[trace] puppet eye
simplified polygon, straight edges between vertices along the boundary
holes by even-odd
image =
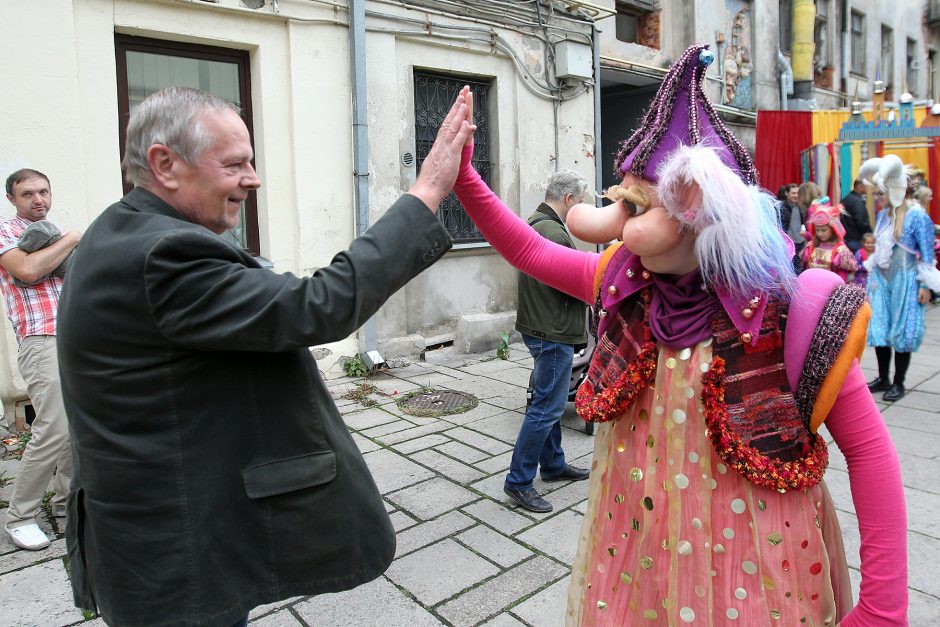
[[[647,208],[646,207],[624,199],[623,203],[629,215],[632,217],[643,214]]]

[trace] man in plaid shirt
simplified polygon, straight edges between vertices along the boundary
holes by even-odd
[[[28,253],[19,247],[20,235],[33,223],[45,219],[52,205],[51,185],[47,176],[35,170],[21,168],[6,179],[6,196],[16,209],[16,216],[0,222],[0,287],[18,343],[18,366],[36,414],[32,427],[32,436],[22,456],[22,466],[16,478],[4,526],[15,545],[24,549],[39,550],[49,545],[49,539],[36,523],[36,516],[49,481],[55,472],[53,514],[64,517],[72,464],[67,423],[59,378],[56,345],[56,315],[63,278],[51,274],[78,244],[81,235],[74,231],[62,233],[60,238],[44,248]],[[13,283],[14,277],[29,287],[21,287]]]

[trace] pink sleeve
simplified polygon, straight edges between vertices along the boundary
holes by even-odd
[[[852,495],[858,521],[861,543],[860,553],[862,579],[857,606],[841,621],[841,627],[906,626],[908,605],[906,529],[907,522],[905,500],[898,457],[886,426],[868,389],[861,369],[856,362],[850,370],[839,395],[825,423],[846,459]]]
[[[593,290],[595,274],[600,258],[600,254],[572,249],[544,238],[510,210],[489,188],[472,166],[471,161],[473,146],[463,149],[461,166],[454,190],[463,207],[487,240],[511,265],[540,281],[590,304],[594,301]]]

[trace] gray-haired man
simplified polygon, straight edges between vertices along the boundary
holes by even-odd
[[[586,320],[584,304],[577,299],[539,282],[525,274],[518,273],[518,305],[516,326],[533,358],[532,398],[515,444],[509,471],[504,484],[504,492],[526,510],[541,513],[552,511],[552,506],[532,486],[538,467],[545,482],[588,479],[589,471],[568,465],[562,448],[560,419],[567,402],[574,350],[574,346],[586,342]],[[543,202],[527,221],[539,234],[557,243],[574,248],[574,244],[564,222],[570,208],[589,196],[587,180],[572,170],[561,170],[550,179]]]

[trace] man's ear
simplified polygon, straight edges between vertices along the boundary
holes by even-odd
[[[6,197],[11,204],[14,204],[14,197],[13,195],[8,193],[7,195],[6,193]]]
[[[172,190],[178,189],[179,185],[177,178],[177,167],[178,163],[181,159],[176,153],[166,146],[162,144],[152,144],[147,151],[147,160],[151,175],[155,183],[161,187]]]

